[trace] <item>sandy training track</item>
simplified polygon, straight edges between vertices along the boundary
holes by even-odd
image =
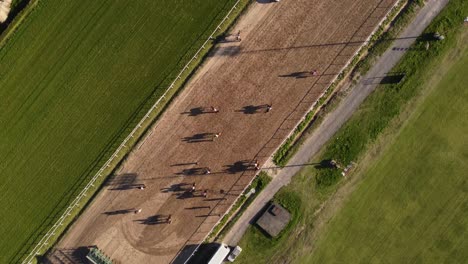
[[[234,41],[234,36],[228,37],[227,42],[218,44],[211,56],[185,89],[173,102],[154,127],[142,145],[131,154],[121,170],[110,181],[56,247],[56,252],[49,258],[52,262],[76,256],[76,252],[87,246],[96,245],[118,263],[170,263],[182,249],[189,251],[200,243],[258,171],[246,164],[256,159],[263,164],[299,121],[372,31],[396,0],[316,0],[285,0],[279,3],[254,4],[231,33],[236,34],[241,30],[241,42]],[[219,113],[200,113],[198,107],[207,108],[211,106],[219,107]],[[271,103],[273,108],[270,112],[255,107]],[[134,187],[144,183],[146,187],[143,191]],[[196,191],[191,193],[192,183],[196,183]],[[319,71],[315,77],[309,72],[313,70]],[[210,133],[222,133],[215,139]],[[205,168],[210,168],[211,174],[205,174]],[[136,214],[132,211],[142,208],[141,212]],[[167,223],[170,214],[172,222]],[[207,189],[207,197],[202,196]]]

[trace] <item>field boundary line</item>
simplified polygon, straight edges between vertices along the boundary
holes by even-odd
[[[175,86],[176,82],[180,80],[183,74],[188,70],[190,65],[198,58],[200,54],[206,47],[209,42],[212,41],[217,32],[221,29],[222,26],[237,7],[241,0],[237,0],[225,16],[189,61],[185,65],[166,90],[157,100],[138,123],[135,127],[114,152],[111,156],[91,179],[88,183],[69,205],[65,211],[53,225],[48,232],[44,235],[21,263],[28,264],[32,264],[35,257],[41,254],[41,251],[49,245],[51,238],[57,234],[58,228],[64,226],[64,221],[73,219],[72,212],[73,210],[78,208],[82,202],[86,203],[88,201],[83,201],[84,197],[91,196],[95,193],[94,192],[88,193],[89,190],[100,177],[105,176],[104,171],[111,167],[111,163],[115,161],[120,155],[122,150],[127,147],[127,143],[134,138],[137,133],[141,128],[146,129],[143,125],[150,117],[153,112],[159,105],[164,98],[165,100],[167,95]],[[135,144],[135,147],[139,144]]]

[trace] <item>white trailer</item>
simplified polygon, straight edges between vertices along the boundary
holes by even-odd
[[[221,264],[226,258],[230,252],[230,247],[223,243],[221,243],[218,248],[214,255],[211,258],[208,263],[209,264]]]

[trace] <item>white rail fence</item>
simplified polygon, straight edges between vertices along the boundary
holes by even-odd
[[[89,190],[100,177],[105,176],[104,171],[111,166],[111,163],[119,157],[123,153],[119,153],[125,148],[127,143],[142,129],[143,123],[149,119],[154,110],[158,107],[161,102],[171,90],[175,87],[175,83],[182,78],[182,75],[188,70],[190,65],[197,59],[200,54],[206,47],[206,46],[213,38],[236,8],[241,0],[237,0],[233,6],[228,12],[227,14],[194,55],[186,64],[168,88],[163,94],[153,105],[127,137],[123,141],[103,166],[97,172],[83,189],[70,204],[61,216],[30,252],[22,262],[23,263],[32,263],[36,255],[40,255],[42,250],[50,243],[52,237],[57,234],[58,228],[64,225],[67,220],[71,220],[73,210],[77,208],[82,202],[87,202],[83,200],[87,195],[92,195],[92,193],[88,193]]]

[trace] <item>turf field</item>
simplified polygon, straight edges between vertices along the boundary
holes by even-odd
[[[468,79],[466,73],[468,61],[468,48],[461,44],[461,50],[446,63],[439,66],[449,68],[447,73],[413,114],[392,145],[366,173],[364,180],[341,211],[332,221],[317,243],[317,250],[302,262],[307,263],[466,263],[468,243],[468,183],[466,178],[468,167],[468,93],[466,86]]]
[[[232,0],[159,1],[87,0],[80,1],[64,0],[43,0],[0,51],[0,122],[1,126],[0,133],[0,220],[0,263],[15,262],[27,250],[73,197],[80,184],[103,163],[111,149],[116,147],[147,105],[151,104],[165,89],[174,75],[208,35],[233,4]]]

